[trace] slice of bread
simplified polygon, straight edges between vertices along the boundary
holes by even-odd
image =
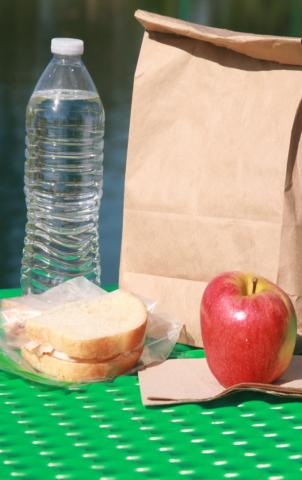
[[[17,301],[16,303],[16,298],[12,297],[14,298],[5,298],[0,300],[0,302],[1,308],[5,309],[10,308],[16,308],[18,305]]]
[[[67,361],[56,358],[50,354],[44,354],[39,356],[25,348],[21,349],[23,357],[37,370],[57,379],[70,382],[78,382],[90,380],[115,378],[113,377],[120,375],[133,368],[139,359],[143,349],[142,346],[139,350],[126,354],[122,354],[107,362],[83,362]]]
[[[21,334],[27,319],[32,318],[38,315],[49,308],[47,304],[39,299],[33,298],[40,296],[27,295],[29,296],[12,298],[0,300],[0,305],[3,321],[3,327],[7,335],[11,337],[19,336]]]
[[[36,342],[42,345],[51,345],[55,350],[63,352],[67,355],[78,360],[100,362],[106,361],[122,353],[130,352],[140,349],[143,345],[147,319],[147,309],[141,300],[131,293],[121,290],[117,290],[92,299],[65,304],[26,321],[24,332],[25,339]]]

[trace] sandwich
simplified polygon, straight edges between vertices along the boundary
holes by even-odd
[[[77,382],[105,378],[112,378],[133,368],[140,358],[144,344],[144,339],[147,321],[147,309],[141,300],[131,293],[121,290],[116,291],[90,299],[67,303],[49,310],[31,318],[27,318],[22,331],[23,343],[21,350],[22,355],[31,366],[47,375],[64,381]]]

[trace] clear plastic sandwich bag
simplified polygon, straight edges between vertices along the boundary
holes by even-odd
[[[41,345],[30,342],[26,341],[22,333],[27,320],[66,303],[95,298],[109,293],[82,277],[77,277],[38,295],[30,295],[2,300],[0,306],[0,369],[27,379],[33,381],[48,385],[73,388],[77,385],[100,381],[111,381],[115,376],[103,376],[96,379],[76,383],[62,381],[39,372],[30,365],[21,354],[21,347],[27,342],[27,347],[42,355],[51,353],[47,348],[41,349]],[[145,298],[141,298],[146,307],[148,314],[146,331],[143,349],[139,359],[134,367],[124,373],[130,374],[150,364],[160,362],[168,358],[178,340],[182,325],[175,319],[166,314],[155,313],[157,302]],[[121,356],[125,359],[133,352],[123,352]]]

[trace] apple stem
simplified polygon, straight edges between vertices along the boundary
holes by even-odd
[[[257,277],[254,277],[252,282],[253,284],[252,294],[255,294],[257,285],[258,279]]]

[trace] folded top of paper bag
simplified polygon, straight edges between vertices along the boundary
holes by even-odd
[[[205,358],[191,359],[172,359],[147,368],[139,372],[139,379],[142,402],[147,406],[153,406],[169,404],[186,403],[197,403],[216,399],[238,390],[246,390],[261,391],[275,395],[302,396],[302,356],[294,356],[290,365],[286,372],[277,381],[272,384],[249,383],[245,384],[241,384],[228,388],[224,388],[214,377],[209,368]]]
[[[195,24],[181,20],[152,13],[141,10],[136,10],[135,15],[136,19],[143,25],[146,30],[163,33],[176,34],[187,37],[208,42],[221,47],[225,47],[236,52],[247,55],[254,58],[273,61],[287,65],[302,65],[301,48],[301,39],[296,37],[286,37],[237,32]]]

